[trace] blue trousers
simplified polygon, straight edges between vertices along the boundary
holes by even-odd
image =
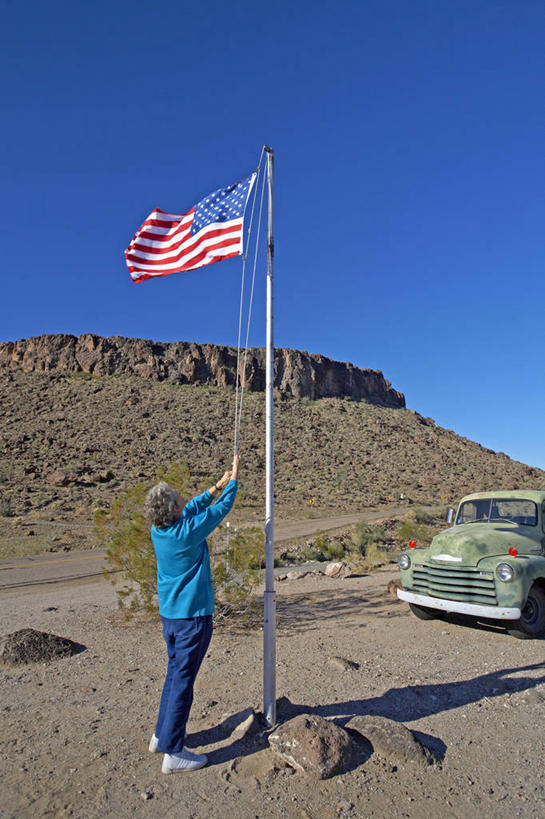
[[[182,752],[187,722],[193,699],[193,690],[196,677],[211,640],[212,632],[212,615],[192,618],[174,619],[161,617],[168,656],[168,666],[160,703],[159,712],[155,734],[158,738],[158,751],[172,754]]]

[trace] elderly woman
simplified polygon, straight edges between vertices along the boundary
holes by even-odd
[[[186,725],[193,699],[194,682],[211,639],[214,602],[208,546],[206,539],[230,511],[235,501],[238,485],[239,457],[235,456],[231,471],[227,471],[217,483],[202,494],[187,502],[163,481],[151,489],[146,497],[145,508],[151,527],[151,536],[157,560],[157,582],[159,607],[168,656],[168,666],[162,694],[156,728],[149,745],[150,752],[164,752],[162,773],[193,770],[203,767],[207,762],[207,755],[190,753],[185,747]],[[213,506],[211,501],[222,493]]]

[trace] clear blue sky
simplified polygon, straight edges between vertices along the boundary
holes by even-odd
[[[198,271],[133,285],[126,270],[122,250],[153,206],[181,213],[213,189],[233,182],[253,170],[263,143],[274,146],[276,157],[276,345],[317,352],[364,367],[380,368],[412,407],[441,425],[527,463],[545,468],[544,266],[545,116],[544,8],[538,0],[381,0],[269,2],[99,0],[89,3],[3,0],[0,51],[2,74],[1,221],[2,341],[62,331],[232,344],[236,341],[240,260],[223,262]],[[261,275],[251,343],[264,344],[264,289]]]

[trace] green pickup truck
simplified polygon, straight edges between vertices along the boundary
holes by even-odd
[[[413,541],[399,557],[402,587],[397,593],[400,599],[408,602],[413,613],[421,619],[433,619],[450,612],[504,621],[510,633],[517,637],[538,638],[545,636],[545,491],[503,491],[475,493],[462,498],[455,516],[450,509],[448,521],[453,524],[434,537],[429,547],[421,548]]]

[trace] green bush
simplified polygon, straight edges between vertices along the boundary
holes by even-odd
[[[0,516],[9,517],[13,515],[13,510],[11,500],[6,494],[0,492]]]
[[[433,535],[430,530],[423,524],[416,523],[416,520],[410,519],[406,519],[397,532],[397,538],[403,542],[415,541],[420,546],[430,545],[429,544]]]
[[[324,532],[318,532],[314,543],[314,547],[317,552],[323,556],[322,559],[337,560],[343,558],[346,550],[342,541],[337,538],[328,537]],[[319,557],[313,559],[320,559]]]
[[[368,524],[364,521],[361,521],[353,527],[351,538],[355,548],[360,554],[365,555],[370,546],[374,544],[382,544],[386,543],[388,539],[383,528],[377,525]]]
[[[417,523],[427,525],[432,525],[435,521],[435,515],[423,509],[418,508],[413,510],[414,519]]]
[[[8,482],[12,479],[13,475],[13,466],[12,462],[6,459],[0,459],[0,483]]]
[[[257,618],[259,603],[253,592],[259,581],[259,570],[265,566],[265,537],[263,531],[257,527],[239,530],[231,538],[223,559],[212,558],[212,574],[216,599],[215,621],[221,622],[227,619],[241,621],[249,624]]]
[[[302,557],[305,561],[318,561],[323,562],[326,558],[326,556],[323,551],[322,551],[315,546],[307,543],[302,547],[300,552]]]
[[[106,550],[104,574],[117,589],[118,606],[129,617],[139,612],[150,614],[157,613],[156,594],[156,560],[150,533],[150,528],[143,511],[144,500],[150,485],[140,482],[134,486],[123,490],[113,502],[108,510],[100,509],[95,512],[94,521],[98,545]],[[263,533],[257,530],[243,530],[233,537],[222,561],[211,557],[211,569],[217,597],[217,617],[246,617],[253,609],[252,592],[258,581],[256,571],[264,560]],[[174,463],[168,467],[160,466],[157,471],[157,481],[164,480],[184,497],[189,498],[193,493],[190,471],[186,464]]]
[[[327,551],[328,557],[334,560],[342,559],[345,555],[345,548],[342,542],[333,540],[330,540],[328,544]]]

